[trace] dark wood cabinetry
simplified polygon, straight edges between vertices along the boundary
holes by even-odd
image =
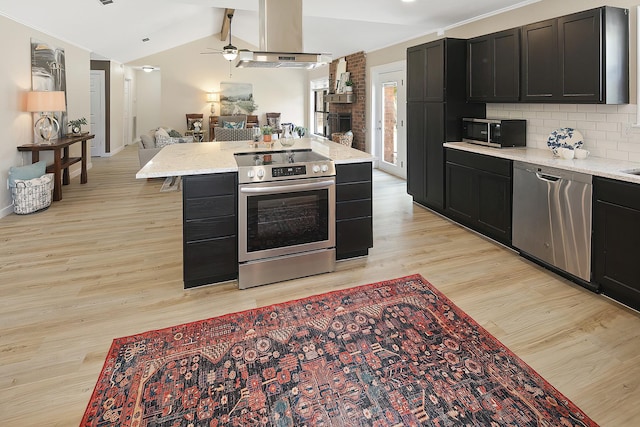
[[[628,88],[629,84],[628,73],[629,27],[628,10],[614,7],[601,7],[532,24],[522,27],[522,68],[521,101],[528,102],[610,103],[620,104],[629,102]]]
[[[217,174],[190,176],[183,177],[183,273],[184,287],[188,288],[237,278],[238,270],[237,227],[237,173],[222,173]]]
[[[512,217],[512,162],[509,160],[456,150],[446,149],[446,213],[449,217],[498,241],[510,245],[511,241]]]
[[[345,164],[336,165],[336,256],[337,260],[368,255],[368,249],[373,246],[372,223],[372,165],[369,161],[365,163]]]
[[[444,142],[461,140],[462,117],[485,117],[486,112],[484,104],[467,103],[465,86],[466,64],[466,40],[446,38],[407,49],[407,152],[408,163],[407,186],[408,191],[416,202],[439,211],[444,210]]]
[[[516,28],[470,39],[467,43],[467,65],[468,69],[467,76],[467,99],[472,102],[518,102],[520,95],[520,28]]]
[[[625,304],[640,311],[640,263],[638,259],[638,242],[640,242],[640,185],[602,178],[594,177],[594,194],[593,237],[593,279],[604,294]]]

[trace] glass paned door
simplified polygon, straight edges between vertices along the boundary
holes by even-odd
[[[404,83],[404,68],[398,65],[395,70],[383,69],[379,71],[375,70],[373,78],[375,88],[374,92],[375,140],[375,154],[380,160],[378,166],[381,170],[406,179],[406,133],[405,124],[406,106],[405,101],[406,97]]]

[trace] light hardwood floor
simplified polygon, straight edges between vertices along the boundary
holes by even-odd
[[[185,290],[182,285],[181,200],[180,192],[159,193],[163,180],[135,180],[138,165],[136,147],[130,146],[112,158],[94,158],[87,185],[80,185],[78,176],[63,191],[63,200],[41,213],[25,216],[11,215],[0,219],[0,426],[71,426],[79,424],[113,338],[334,290],[420,273],[602,426],[640,426],[640,314],[571,283],[527,261],[511,251],[411,203],[403,181],[376,171],[374,175],[374,246],[368,257],[338,263],[337,272],[239,291],[234,282]]]

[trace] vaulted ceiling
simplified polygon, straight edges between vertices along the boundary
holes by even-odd
[[[211,48],[221,48],[220,33],[226,7],[235,9],[232,25],[233,40],[240,39],[253,46],[259,46],[258,21],[258,0],[113,0],[108,5],[109,0],[25,0],[19,1],[5,1],[0,4],[0,14],[62,40],[89,50],[95,58],[109,59],[125,63],[205,37],[212,37]],[[368,52],[461,24],[477,18],[539,1],[535,0],[418,0],[410,2],[399,0],[303,0],[303,39],[305,52],[329,53],[337,57],[360,51]]]

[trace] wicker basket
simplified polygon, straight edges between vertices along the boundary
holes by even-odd
[[[349,132],[344,133],[342,132],[335,132],[337,133],[332,133],[331,136],[332,141],[337,143],[351,147],[353,140],[353,133]]]
[[[11,192],[13,199],[15,214],[27,214],[46,209],[51,205],[52,199],[52,195],[54,184],[54,175],[50,173],[41,177],[28,180],[22,180],[16,179],[14,185],[11,186]]]

